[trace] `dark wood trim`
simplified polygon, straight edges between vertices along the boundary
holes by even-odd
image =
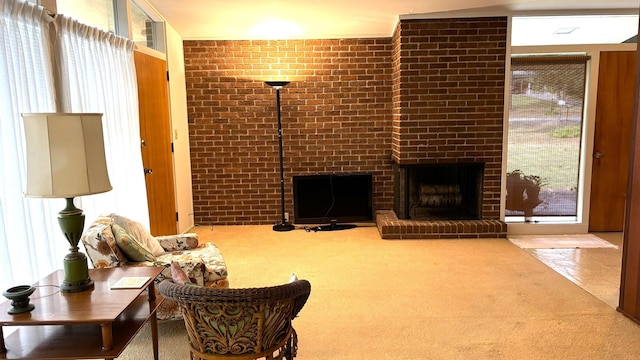
[[[637,72],[636,79],[636,88],[635,93],[633,133],[630,158],[630,168],[627,203],[626,205],[625,224],[623,234],[623,252],[620,297],[618,310],[635,321],[640,323],[640,298],[639,294],[640,286],[640,221],[636,220],[640,218],[640,138],[637,137],[640,123],[639,101],[640,77],[640,71]],[[640,56],[637,56],[636,69],[640,69]]]

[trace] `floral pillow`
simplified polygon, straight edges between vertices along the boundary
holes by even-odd
[[[112,229],[117,245],[124,253],[128,259],[134,262],[150,261],[152,262],[156,261],[156,256],[152,252],[139,242],[130,234],[126,230],[116,223],[112,223]]]
[[[119,215],[113,215],[114,222],[120,226],[133,236],[135,240],[146,248],[150,250],[155,256],[159,256],[165,253],[165,251],[162,247],[157,239],[153,237],[145,227],[140,223]]]

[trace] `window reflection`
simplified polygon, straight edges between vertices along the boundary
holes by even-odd
[[[157,48],[154,46],[155,40],[155,30],[154,21],[133,1],[131,1],[131,12],[132,40],[137,44],[149,47],[150,48]]]

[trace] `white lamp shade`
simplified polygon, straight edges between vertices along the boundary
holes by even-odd
[[[102,114],[72,113],[36,113],[32,114],[22,114],[25,134],[27,157],[27,182],[25,195],[29,197],[56,198],[68,198],[105,192],[112,189],[108,176],[105,155],[102,127]]]

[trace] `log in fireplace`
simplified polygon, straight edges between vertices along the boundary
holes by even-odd
[[[394,211],[399,219],[428,220],[480,220],[482,209],[482,191],[483,185],[484,163],[459,163],[455,164],[436,164],[402,165],[394,164]]]

